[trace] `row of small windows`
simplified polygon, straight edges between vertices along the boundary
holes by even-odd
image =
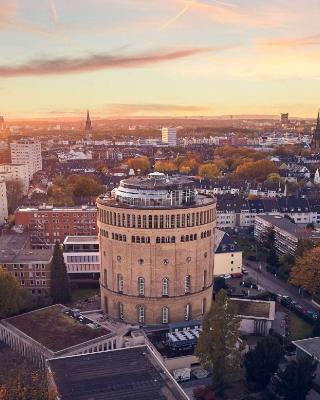
[[[201,239],[208,237],[212,236],[211,235],[211,230],[209,230],[207,231],[201,232]]]
[[[184,214],[170,215],[140,215],[120,213],[105,210],[101,208],[98,208],[98,213],[99,221],[111,225],[130,228],[157,229],[180,228],[196,226],[206,224],[214,221],[215,217],[215,210],[213,209],[203,211]]]
[[[143,277],[138,277],[137,283],[137,287],[138,295],[141,296],[145,296],[145,278]],[[162,280],[162,296],[169,296],[169,278],[165,276]],[[190,294],[191,292],[191,277],[190,275],[186,275],[184,279],[184,293],[186,294]],[[117,290],[120,294],[124,292],[124,282],[123,275],[121,274],[117,274]],[[207,283],[207,271],[205,270],[203,274],[203,287],[206,287]],[[105,285],[107,284],[106,279],[106,269],[105,272]]]
[[[146,311],[144,306],[141,305],[137,307],[137,316],[138,322],[142,324],[145,323]],[[163,324],[165,324],[169,323],[169,309],[167,306],[163,306],[161,310],[161,319]],[[186,304],[184,307],[183,314],[183,319],[188,322],[191,318],[191,308],[190,304]],[[119,317],[122,320],[126,319],[125,318],[125,311],[123,303],[118,303]],[[206,310],[206,301],[205,297],[202,301],[202,315],[205,314]]]
[[[152,241],[149,236],[131,236],[131,243],[144,243],[148,244]],[[176,243],[176,236],[160,236],[162,237],[156,236],[156,243]],[[198,239],[198,234],[191,234],[189,235],[182,235],[180,239],[182,243],[183,242],[194,241]],[[127,242],[127,235],[123,234],[112,233],[111,236],[113,240]],[[201,232],[201,239],[211,236],[211,230]],[[109,236],[108,231],[101,229],[100,232],[101,236],[108,238]]]

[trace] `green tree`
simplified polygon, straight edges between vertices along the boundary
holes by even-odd
[[[237,378],[240,374],[241,354],[241,348],[239,345],[239,333],[240,319],[237,315],[232,303],[228,298],[225,290],[220,290],[208,313],[205,316],[203,322],[203,328],[199,338],[195,352],[204,368],[209,368],[212,372],[212,382],[214,391],[218,394],[223,394],[225,389],[232,380]]]
[[[59,303],[63,303],[61,304],[67,303],[71,301],[71,295],[69,283],[69,279],[67,273],[66,266],[64,260],[62,251],[59,243],[57,241],[54,248],[53,257],[51,265],[51,282],[50,293],[52,300],[54,304]]]
[[[267,386],[272,376],[277,370],[282,354],[282,348],[278,340],[273,337],[263,337],[258,343],[255,349],[250,351],[245,355],[244,364],[246,371],[246,378],[248,383],[251,388],[260,390]]]
[[[21,288],[18,281],[13,275],[8,272],[4,271],[2,267],[0,267],[0,317],[7,317],[20,311],[24,307],[26,306],[26,294],[25,290]]]
[[[284,371],[279,371],[275,377],[273,381],[273,390],[281,399],[286,400],[305,400],[308,393],[311,389],[315,371],[317,367],[317,363],[311,358],[307,358],[297,361],[293,361],[289,363]]]

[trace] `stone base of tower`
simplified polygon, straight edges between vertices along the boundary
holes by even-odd
[[[106,314],[116,320],[124,319],[125,322],[133,324],[164,324],[162,308],[167,307],[168,311],[168,323],[179,322],[186,320],[185,314],[187,305],[189,305],[189,315],[188,319],[192,320],[200,318],[210,308],[212,300],[212,286],[196,293],[183,296],[154,298],[129,296],[124,294],[113,292],[101,285],[101,307]],[[139,321],[139,308],[144,307],[144,322]]]

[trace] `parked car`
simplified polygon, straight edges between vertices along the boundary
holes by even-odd
[[[226,280],[230,279],[233,277],[229,274],[225,274],[221,276]]]
[[[190,376],[191,370],[190,368],[183,368],[179,369],[173,370],[173,375],[174,379],[178,382],[182,382],[190,380]]]
[[[244,275],[240,272],[236,273],[233,273],[231,274],[232,278],[242,278],[243,276]]]
[[[242,268],[242,274],[247,275],[249,274],[249,272],[246,268]]]

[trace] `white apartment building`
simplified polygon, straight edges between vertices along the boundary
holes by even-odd
[[[162,143],[171,146],[175,146],[177,145],[176,128],[174,127],[163,127],[162,130]]]
[[[80,282],[89,281],[98,281],[100,274],[100,266],[99,243],[98,236],[67,236],[64,241],[63,246],[63,254],[65,263],[67,268],[67,272],[71,280]]]
[[[6,185],[5,181],[3,177],[1,178],[0,176],[0,225],[3,225],[6,221],[8,217],[8,207],[7,200]]]
[[[32,179],[33,175],[38,171],[42,170],[41,142],[32,139],[21,139],[18,141],[10,143],[11,155],[11,163],[18,164],[23,164],[27,165],[28,169],[29,179]]]
[[[25,164],[0,164],[0,178],[4,179],[6,182],[12,180],[20,181],[18,180],[20,180],[23,186],[23,195],[26,195],[28,191],[29,187],[29,173],[28,166]]]

